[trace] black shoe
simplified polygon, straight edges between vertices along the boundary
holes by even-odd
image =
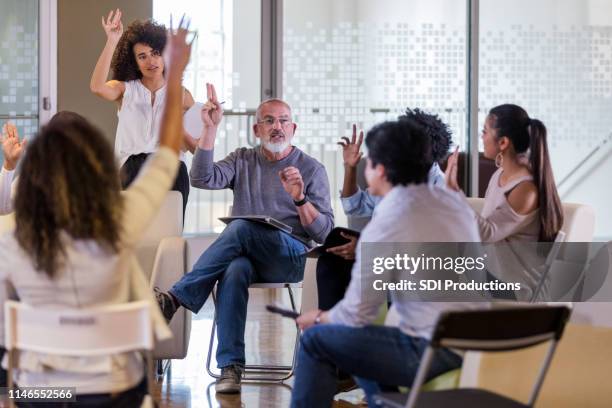
[[[242,366],[236,364],[221,368],[221,375],[219,379],[218,378],[215,385],[215,389],[217,393],[240,393],[241,389],[241,382],[244,369]]]
[[[177,310],[178,306],[175,302],[172,296],[168,293],[162,292],[158,287],[154,287],[154,294],[163,315],[167,323],[169,323]]]
[[[336,394],[340,393],[347,392],[354,390],[358,388],[358,386],[354,380],[352,376],[346,376],[348,377],[341,378],[337,380],[336,387]]]

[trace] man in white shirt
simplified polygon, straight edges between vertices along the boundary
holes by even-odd
[[[336,389],[336,368],[355,376],[371,402],[371,397],[380,390],[380,385],[411,385],[422,354],[427,345],[439,313],[445,310],[474,307],[469,303],[413,302],[395,292],[391,292],[391,299],[400,316],[399,327],[367,326],[376,318],[380,306],[387,301],[387,292],[372,290],[372,283],[380,277],[361,266],[371,264],[362,251],[363,243],[382,242],[394,243],[423,242],[479,242],[478,229],[469,206],[458,193],[440,187],[427,184],[428,174],[433,162],[430,143],[422,126],[413,120],[384,123],[373,128],[365,139],[369,154],[365,173],[371,193],[385,197],[374,211],[373,218],[363,231],[358,246],[350,284],[344,299],[327,312],[316,310],[304,314],[298,318],[298,323],[305,331],[301,340],[296,377],[292,398],[292,408],[330,406]],[[449,350],[443,350],[436,355],[429,374],[430,378],[461,366],[461,357]]]

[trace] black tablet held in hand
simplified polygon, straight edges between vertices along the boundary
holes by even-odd
[[[326,249],[335,247],[343,245],[348,243],[350,240],[342,236],[341,233],[354,237],[359,238],[360,234],[359,232],[347,228],[341,227],[336,227],[332,229],[332,230],[326,238],[323,245]]]
[[[359,238],[360,233],[357,231],[342,227],[335,227],[330,232],[326,238],[324,244],[313,248],[309,251],[308,256],[309,257],[315,258],[322,255],[326,253],[327,249],[347,244],[349,240],[341,235],[341,233],[354,237]]]
[[[294,312],[293,310],[283,308],[276,305],[268,304],[267,306],[266,304],[266,309],[270,312],[274,313],[279,314],[284,317],[287,317],[296,320],[300,315],[298,312]]]

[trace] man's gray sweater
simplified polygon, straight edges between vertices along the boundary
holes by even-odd
[[[261,145],[254,148],[239,148],[220,161],[214,163],[212,150],[196,149],[190,173],[190,180],[193,187],[212,190],[230,188],[234,192],[232,216],[249,215],[261,215],[270,216],[292,227],[294,234],[301,238],[322,243],[333,227],[334,219],[330,201],[330,193],[328,179],[324,166],[316,160],[295,147],[287,157],[277,161],[269,161],[263,154]],[[278,172],[292,165],[300,171],[304,184],[304,194],[320,213],[310,225],[302,226],[292,197],[284,190]]]

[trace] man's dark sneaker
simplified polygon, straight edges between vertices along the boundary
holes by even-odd
[[[354,380],[352,376],[346,376],[338,379],[336,385],[337,385],[336,390],[336,394],[340,393],[347,392],[354,390],[358,388],[358,386]]]
[[[168,293],[162,292],[158,287],[154,287],[154,294],[163,315],[168,324],[177,310],[178,306],[172,296]]]
[[[216,393],[239,393],[241,390],[241,382],[244,369],[242,366],[234,364],[230,366],[224,367],[221,370],[221,375],[219,379],[217,379],[215,386]]]

